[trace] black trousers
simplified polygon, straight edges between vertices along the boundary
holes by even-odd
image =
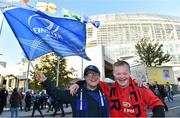
[[[64,109],[63,108],[63,104],[60,103],[60,104],[55,105],[55,109],[54,107],[55,110],[53,114],[54,118],[56,114],[58,109],[60,108],[61,109],[62,115],[60,116],[65,116]]]
[[[41,115],[42,118],[43,116],[43,115],[40,109],[40,106],[38,105],[33,105],[32,118],[34,116],[35,110],[38,110]]]
[[[161,98],[161,102],[162,101],[164,105],[165,111],[168,111],[168,108],[165,102],[165,98]]]
[[[0,106],[0,116],[3,111],[3,106]]]

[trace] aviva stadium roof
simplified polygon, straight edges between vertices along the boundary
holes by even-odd
[[[119,20],[121,21],[125,20],[127,23],[127,19],[130,20],[145,21],[156,21],[171,22],[180,22],[180,17],[171,16],[163,15],[154,14],[142,13],[133,13],[135,14],[131,13],[127,14],[123,13],[117,13],[115,14],[105,14],[94,16],[91,17],[91,18],[96,20],[97,19],[101,21],[101,22],[106,21],[115,21]]]

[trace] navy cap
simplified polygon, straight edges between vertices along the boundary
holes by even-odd
[[[100,76],[100,71],[99,70],[96,66],[92,65],[87,66],[84,70],[84,74],[85,76],[87,72],[90,71],[90,70],[95,72],[99,74]]]

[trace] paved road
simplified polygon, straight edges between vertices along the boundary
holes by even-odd
[[[172,102],[168,102],[166,98],[166,103],[168,107],[169,111],[166,111],[165,114],[166,117],[180,117],[180,94],[174,96],[174,101]],[[152,114],[149,110],[148,115],[149,116],[153,115]]]
[[[180,94],[176,95],[174,97],[174,102],[168,102],[166,99],[167,106],[169,107],[169,111],[166,112],[166,117],[180,117]],[[32,113],[32,110],[28,112],[23,111],[19,111],[19,117],[30,117]],[[68,117],[72,117],[72,111],[71,107],[67,107],[69,108],[64,108],[64,110],[67,118]],[[0,118],[4,117],[5,118],[10,117],[10,112],[9,110],[5,110],[0,116]],[[44,117],[52,117],[53,111],[48,112],[50,113],[45,112],[48,110],[46,109],[42,110],[42,111],[44,115]],[[61,113],[61,111],[58,111],[56,117],[60,117]],[[38,111],[35,111],[35,116],[40,116],[40,115]],[[151,116],[152,114],[152,113],[149,109],[148,111],[148,116]]]
[[[19,111],[19,117],[31,117],[32,111],[32,110],[28,112],[23,111]],[[65,106],[64,110],[66,115],[64,116],[68,117],[72,117],[72,111],[71,107],[66,108]],[[5,118],[10,117],[11,114],[9,110],[5,110],[0,116],[0,118],[5,117],[3,118],[7,117]],[[54,111],[51,111],[47,113],[47,111],[46,113],[47,109],[44,109],[45,110],[42,110],[43,115],[44,113],[44,117],[52,117],[52,115]],[[36,110],[34,116],[36,117],[40,117],[40,113],[37,111]],[[58,111],[56,117],[60,117],[61,113],[61,111]]]

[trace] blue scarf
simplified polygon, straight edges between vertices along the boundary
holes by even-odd
[[[85,88],[83,87],[79,89],[76,102],[76,111],[77,109],[76,113],[77,115],[75,116],[83,117],[83,116],[87,117],[89,116],[87,110],[88,112],[88,106],[87,95],[92,97],[92,98],[100,104],[98,104],[99,110],[98,108],[99,112],[99,116],[96,117],[109,117],[109,105],[107,99],[102,92],[102,91],[99,87],[98,91],[89,91]],[[96,109],[91,109],[94,110],[98,110]]]

